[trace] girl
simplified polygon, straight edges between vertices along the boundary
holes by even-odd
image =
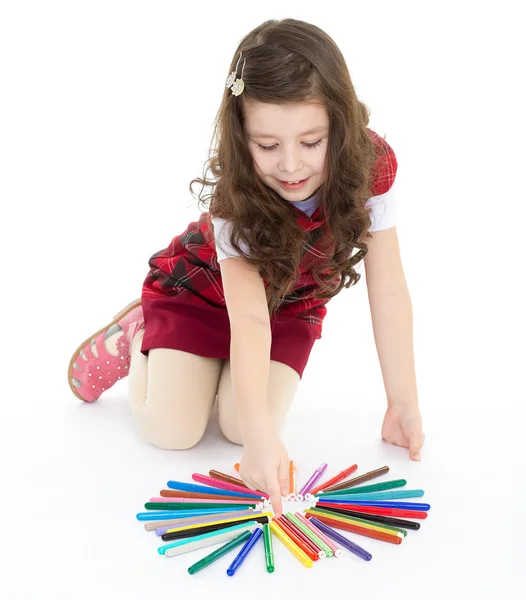
[[[395,200],[393,189],[398,163],[389,144],[368,127],[368,110],[357,98],[343,56],[333,40],[320,28],[296,19],[268,20],[244,37],[233,57],[215,127],[216,145],[210,160],[213,179],[193,179],[213,191],[199,201],[207,209],[164,249],[151,256],[141,298],[124,308],[112,322],[82,343],[71,359],[67,378],[76,397],[91,403],[120,379],[128,376],[133,415],[146,440],[165,449],[188,449],[200,440],[217,396],[220,428],[230,441],[244,446],[239,474],[250,488],[268,491],[276,513],[281,514],[281,495],[287,493],[288,455],[278,436],[316,339],[320,338],[328,300],[361,279],[354,267],[364,258],[374,334],[388,402],[381,437],[409,449],[411,458],[419,460],[424,438],[418,404],[413,355],[411,303],[401,263],[394,218]]]

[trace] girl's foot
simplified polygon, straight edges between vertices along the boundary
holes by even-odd
[[[68,370],[68,382],[73,393],[81,400],[91,402],[96,400],[119,380],[125,378],[129,373],[131,343],[136,332],[142,328],[144,324],[143,313],[140,298],[129,304],[116,315],[112,322],[84,341],[77,349],[71,359]]]

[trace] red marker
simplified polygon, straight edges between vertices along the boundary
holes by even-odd
[[[401,509],[397,509],[363,505],[352,505],[352,511],[375,515],[390,516],[404,518],[426,519],[428,515],[427,512]],[[322,507],[317,505],[318,509],[323,507],[331,508],[336,508],[344,510],[350,510],[349,505],[334,503],[323,503]]]
[[[308,492],[313,496],[317,493],[322,490],[338,483],[346,478],[358,468],[356,464],[355,464],[350,467],[342,471],[331,479],[319,485],[313,489]]]

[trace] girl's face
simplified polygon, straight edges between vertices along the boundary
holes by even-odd
[[[329,130],[329,118],[324,105],[320,103],[278,105],[244,99],[244,131],[257,173],[263,183],[275,191],[284,199],[290,201],[300,201],[309,198],[325,179],[325,161]],[[285,187],[282,182],[294,182],[300,180],[306,180],[298,190]]]

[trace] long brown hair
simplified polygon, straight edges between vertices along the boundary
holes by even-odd
[[[266,291],[270,314],[275,313],[299,276],[299,267],[305,236],[290,205],[273,190],[262,183],[256,172],[243,129],[243,97],[266,103],[283,104],[321,101],[325,105],[329,118],[329,135],[325,166],[326,178],[318,189],[320,212],[327,226],[322,248],[327,257],[325,264],[317,264],[312,273],[319,287],[316,298],[330,298],[359,281],[361,276],[354,268],[368,252],[365,242],[371,222],[365,203],[370,196],[372,169],[377,157],[377,148],[368,133],[369,113],[365,104],[358,100],[343,55],[331,37],[318,27],[299,19],[267,20],[245,36],[236,50],[228,72],[235,71],[241,51],[242,57],[237,74],[246,60],[243,76],[245,88],[239,97],[226,88],[215,122],[209,164],[214,180],[196,178],[190,184],[190,192],[195,182],[212,187],[212,192],[204,196],[199,195],[199,204],[209,209],[211,216],[224,218],[232,224],[230,244],[251,264],[258,265],[260,274],[268,284]],[[248,245],[249,255],[244,253],[238,242]]]

